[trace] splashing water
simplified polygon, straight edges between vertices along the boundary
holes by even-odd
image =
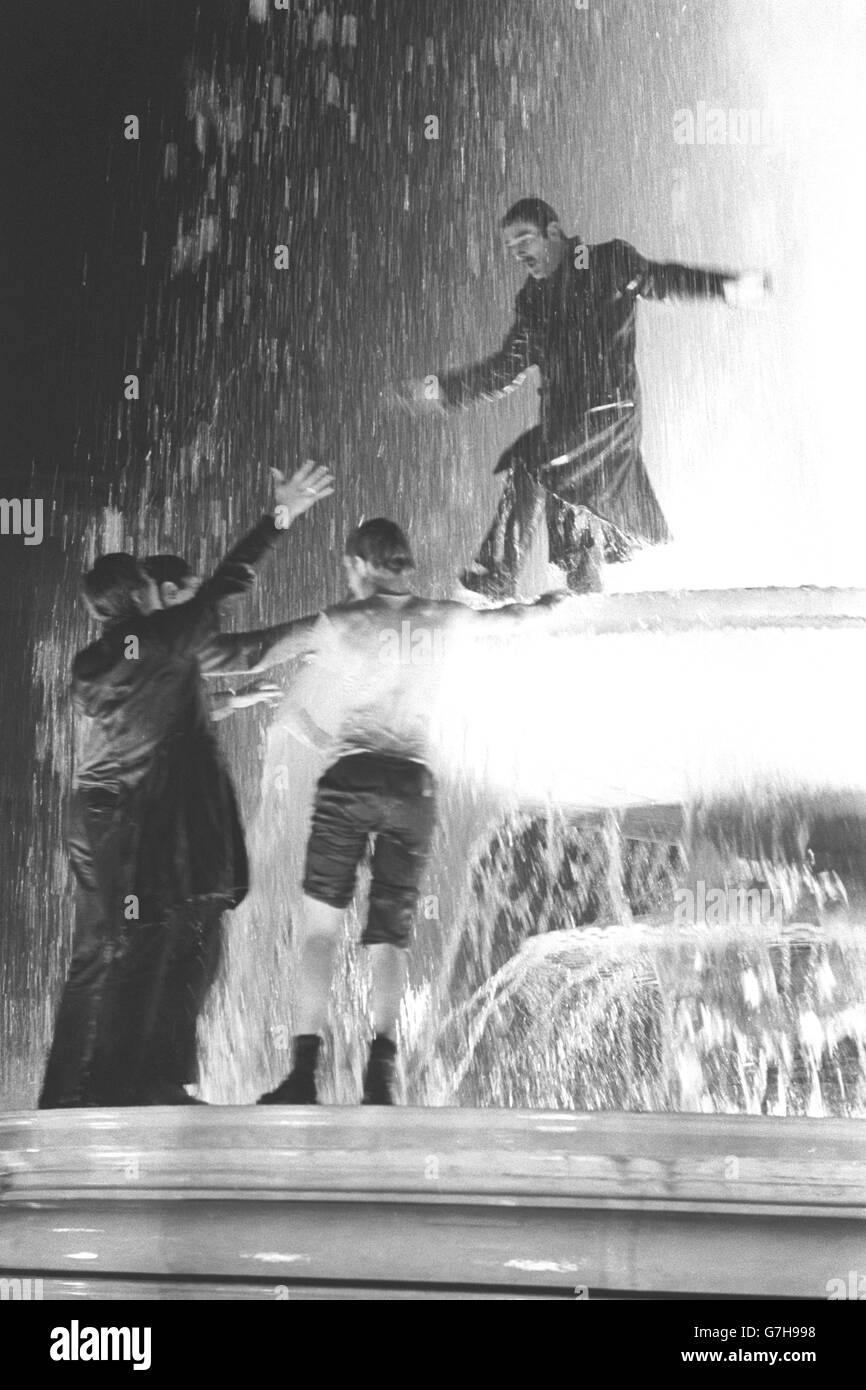
[[[719,4],[709,13],[603,0],[581,11],[566,0],[487,7],[377,0],[356,8],[298,4],[281,16],[255,1],[248,28],[198,38],[156,151],[140,176],[111,174],[135,229],[138,307],[125,345],[148,390],[137,406],[106,394],[79,445],[79,473],[113,479],[108,511],[95,485],[57,507],[64,575],[46,573],[33,677],[42,713],[32,789],[33,835],[15,827],[22,868],[9,916],[21,927],[6,957],[2,1092],[8,1103],[32,1104],[69,946],[71,896],[62,845],[62,807],[74,750],[64,686],[72,653],[90,636],[74,601],[76,576],[100,548],[177,549],[207,571],[264,506],[269,470],[309,453],[334,465],[340,486],[332,508],[301,524],[239,628],[313,610],[336,597],[338,540],[361,515],[394,514],[416,539],[423,588],[444,595],[483,532],[498,494],[489,466],[535,412],[527,387],[497,408],[422,428],[384,416],[377,395],[387,381],[477,357],[500,339],[516,287],[495,246],[495,219],[515,196],[539,191],[587,241],[622,235],[653,257],[773,269],[777,299],[763,316],[703,307],[640,310],[640,362],[648,405],[645,456],[680,541],[612,574],[612,588],[863,581],[862,486],[852,399],[863,287],[834,246],[855,244],[850,172],[863,166],[859,67],[864,19],[858,6]],[[859,867],[849,882],[850,921],[798,922],[799,888],[780,927],[672,928],[671,897],[690,871],[678,850],[575,826],[558,811],[640,804],[761,803],[784,829],[799,798],[811,821],[866,785],[857,701],[862,669],[858,633],[812,629],[568,639],[453,655],[443,674],[438,715],[440,825],[402,1025],[409,1097],[430,1102],[863,1114],[864,955]],[[292,1022],[288,952],[315,768],[279,728],[250,715],[221,733],[249,817],[255,892],[227,924],[225,970],[201,1031],[207,1098],[245,1101],[285,1071]],[[354,908],[343,941],[324,1099],[356,1100],[369,997]],[[672,114],[702,102],[782,113],[776,144],[698,148],[673,143]],[[752,864],[749,873],[806,881],[805,842]],[[715,862],[716,882],[740,882],[742,848],[729,843]],[[423,137],[428,115],[439,119],[439,139]]]
[[[631,920],[627,926],[609,925],[610,903],[588,900],[606,881],[597,838],[573,830],[547,839],[548,854],[570,843],[571,865],[578,858],[580,893],[574,887],[540,914],[531,890],[521,895],[490,848],[477,865],[472,897],[463,908],[467,926],[452,972],[441,1020],[432,1028],[415,1069],[414,1084],[429,1103],[811,1115],[862,1115],[866,1097],[866,964],[861,927],[838,921],[788,921],[677,925],[670,915]],[[637,866],[645,906],[650,882],[657,905],[670,896],[678,875],[670,853]],[[540,833],[537,821],[513,827],[518,838]],[[561,867],[540,879],[548,890],[561,876]],[[471,969],[473,951],[486,957],[483,970]],[[487,929],[480,948],[466,943]],[[568,916],[584,926],[563,925]]]

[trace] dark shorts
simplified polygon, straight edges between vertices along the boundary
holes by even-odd
[[[342,757],[319,779],[307,849],[303,886],[305,894],[335,908],[346,909],[354,894],[357,869],[365,855],[370,835],[375,838],[371,864],[372,875],[367,924],[361,939],[364,945],[387,944],[406,948],[412,936],[420,882],[428,860],[435,820],[434,778],[425,764],[382,754],[362,753]]]

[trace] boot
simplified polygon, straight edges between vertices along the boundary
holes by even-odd
[[[580,549],[569,557],[566,566],[566,582],[569,590],[574,594],[591,593],[599,593],[603,591],[602,572],[602,556],[601,551],[591,532],[587,531],[584,536],[584,541]]]
[[[322,1039],[317,1035],[297,1035],[294,1040],[293,1067],[288,1076],[278,1087],[260,1097],[257,1103],[278,1105],[297,1104],[310,1105],[318,1103],[317,1098],[315,1074]]]
[[[368,1062],[364,1077],[364,1085],[362,1105],[393,1105],[397,1104],[396,1093],[396,1044],[386,1036],[376,1034],[370,1046]]]
[[[459,572],[459,582],[466,589],[490,600],[502,600],[514,597],[515,590],[515,579],[504,571],[486,569],[482,567],[472,567]]]

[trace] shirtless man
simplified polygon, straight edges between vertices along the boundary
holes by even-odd
[[[515,623],[543,621],[563,594],[546,595],[536,603],[476,612],[461,604],[418,597],[409,586],[414,563],[408,539],[393,521],[379,518],[360,525],[346,540],[343,564],[352,597],[319,615],[284,625],[283,639],[269,641],[266,665],[312,652],[332,683],[339,713],[335,738],[316,733],[315,718],[305,717],[306,731],[327,753],[327,768],[318,783],[305,862],[303,910],[294,938],[296,1007],[292,1072],[276,1089],[261,1097],[262,1104],[308,1104],[316,1102],[316,1068],[328,1013],[339,933],[371,835],[374,839],[369,907],[362,942],[371,953],[373,1035],[364,1080],[363,1104],[395,1104],[396,1031],[420,883],[427,863],[435,821],[435,787],[430,765],[430,723],[435,700],[436,662],[449,638],[465,631],[504,633]]]

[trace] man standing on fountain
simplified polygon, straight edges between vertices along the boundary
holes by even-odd
[[[636,299],[719,298],[737,306],[758,302],[769,289],[769,278],[759,273],[733,274],[649,261],[622,239],[588,246],[563,234],[557,212],[538,197],[515,202],[502,219],[505,247],[529,273],[516,299],[515,319],[499,352],[472,366],[407,383],[397,398],[414,413],[436,412],[508,394],[534,365],[541,373],[540,423],[519,437],[501,457],[495,471],[507,474],[505,489],[493,523],[471,567],[460,575],[462,585],[491,599],[511,596],[536,525],[543,515],[547,524],[550,561],[564,569],[568,585],[575,593],[601,590],[602,564],[627,560],[637,546],[667,542],[671,536],[640,455],[641,405],[636,362]]]
[[[205,584],[189,575],[187,602],[163,608],[155,580],[128,554],[104,555],[84,578],[84,593],[93,613],[106,625],[102,637],[74,658],[73,693],[77,709],[91,720],[84,755],[75,770],[68,842],[77,887],[73,957],[58,1011],[39,1107],[192,1103],[177,1072],[179,1053],[186,1053],[196,1019],[178,998],[191,984],[190,950],[210,956],[223,912],[240,904],[248,889],[248,868],[244,840],[231,782],[211,730],[201,671],[254,666],[267,646],[255,634],[218,638],[224,608],[252,588],[256,567],[294,521],[334,489],[327,469],[306,463],[288,482],[275,472],[275,509],[229,554]]]
[[[368,916],[362,939],[371,954],[373,1037],[364,1079],[363,1104],[395,1104],[396,1027],[407,978],[407,960],[421,879],[427,863],[435,821],[434,779],[430,767],[430,737],[436,664],[444,642],[464,629],[507,634],[510,625],[543,618],[562,595],[546,595],[533,605],[514,604],[476,613],[462,604],[416,597],[408,581],[415,564],[407,537],[393,521],[381,518],[365,522],[347,537],[343,563],[352,598],[327,609],[311,631],[309,618],[285,625],[282,640],[265,633],[269,651],[259,670],[300,654],[313,654],[326,673],[339,714],[335,738],[325,736],[307,712],[298,710],[308,741],[328,752],[326,770],[318,783],[305,862],[303,909],[295,933],[296,986],[293,1070],[280,1086],[260,1098],[262,1104],[309,1104],[317,1102],[316,1069],[331,1002],[333,972],[341,927],[370,838],[374,836]]]

